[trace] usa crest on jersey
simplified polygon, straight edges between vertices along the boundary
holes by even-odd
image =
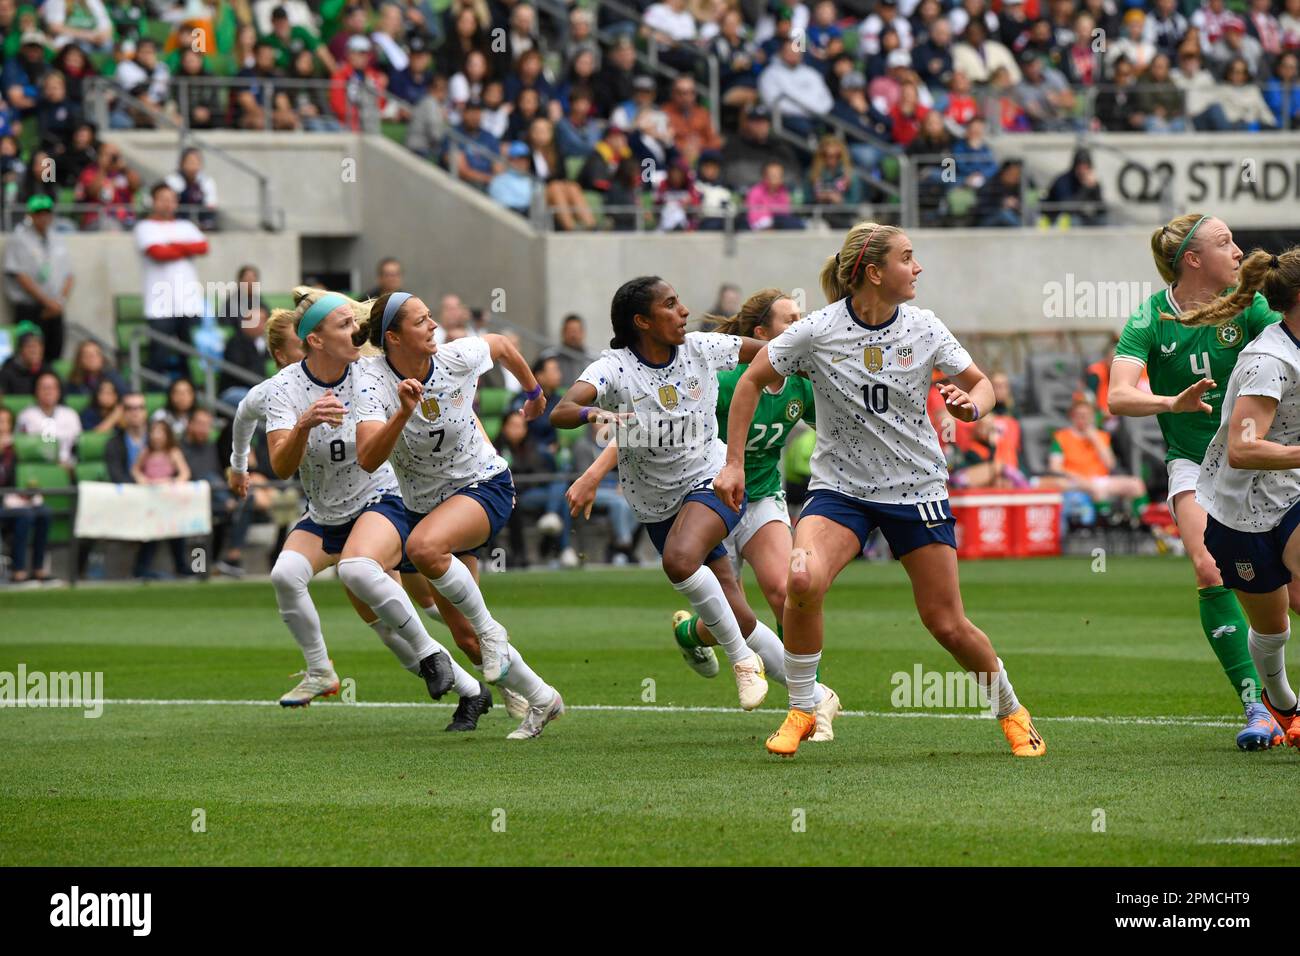
[[[914,359],[914,351],[912,346],[899,346],[896,350],[897,365],[902,369],[906,369],[912,366]]]
[[[686,384],[687,393],[693,401],[697,401],[702,397],[703,389],[700,379],[696,375],[687,379]]]
[[[1238,576],[1244,581],[1250,581],[1254,579],[1255,573],[1252,563],[1247,561],[1236,561],[1235,565]]]

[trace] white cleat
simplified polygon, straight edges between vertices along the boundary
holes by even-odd
[[[481,658],[483,680],[489,683],[497,683],[508,669],[509,653],[508,635],[505,628],[498,625],[479,635],[478,634]]]
[[[705,678],[714,678],[719,672],[719,666],[716,654],[713,648],[708,646],[684,647],[678,644],[679,649],[687,665],[695,672]],[[675,638],[677,626],[683,621],[690,618],[691,612],[679,609],[674,615],[672,621]]]
[[[754,710],[762,704],[768,691],[768,685],[762,660],[758,655],[752,654],[749,660],[734,664],[733,669],[736,680],[741,708],[746,711]]]
[[[500,690],[507,714],[514,719],[521,720],[526,716],[529,710],[529,705],[527,699],[511,690],[501,686]]]
[[[838,695],[829,687],[821,685],[825,693],[823,700],[816,705],[814,712],[816,721],[814,733],[809,737],[810,742],[826,742],[835,739],[832,724],[835,717],[839,715],[843,709]]]
[[[564,703],[558,691],[554,691],[552,700],[547,705],[530,706],[527,713],[519,727],[508,735],[506,739],[516,740],[529,739],[539,737],[548,723],[561,717],[565,711]]]
[[[299,684],[280,698],[279,702],[282,707],[297,707],[308,706],[314,698],[332,696],[338,693],[340,688],[340,678],[331,666],[323,671],[304,671],[294,675],[303,677]]]

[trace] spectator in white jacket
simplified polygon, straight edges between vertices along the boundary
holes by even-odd
[[[102,0],[46,0],[39,11],[52,38],[54,48],[58,49],[71,42],[76,42],[89,52],[100,53],[112,52],[113,46],[113,26],[112,21]]]
[[[834,99],[819,71],[803,62],[803,55],[793,37],[782,44],[777,57],[760,75],[758,88],[761,100],[770,110],[780,113],[783,125],[800,135],[812,135],[814,120],[829,113],[834,106]]]

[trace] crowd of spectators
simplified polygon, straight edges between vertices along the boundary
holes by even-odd
[[[112,128],[149,127],[165,116],[198,129],[231,128],[312,132],[359,128],[368,103],[387,121],[402,124],[407,145],[521,214],[544,206],[560,229],[631,228],[641,222],[663,230],[715,229],[734,212],[739,229],[804,228],[809,205],[836,207],[889,204],[900,152],[911,155],[925,176],[923,201],[934,223],[997,225],[1010,221],[1007,187],[1022,174],[992,160],[987,134],[1042,130],[1203,131],[1294,128],[1300,116],[1300,0],[629,0],[618,6],[568,4],[567,17],[524,0],[120,0],[48,0],[34,7],[0,0],[0,179],[8,204],[66,188],[94,209],[82,213],[81,228],[129,228],[141,182],[87,120],[86,84],[95,75],[110,77],[125,91],[106,111]],[[216,191],[192,153],[168,181],[204,230],[215,224]],[[718,103],[706,105],[709,60],[718,64]],[[961,154],[966,159],[955,180],[937,160]],[[646,50],[651,45],[662,70],[651,69]]]

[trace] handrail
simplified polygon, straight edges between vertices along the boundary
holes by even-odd
[[[131,388],[140,392],[142,380],[147,378],[156,383],[169,384],[169,379],[145,367],[141,359],[141,347],[145,340],[157,341],[173,351],[192,358],[197,357],[212,367],[212,371],[219,370],[252,385],[260,383],[265,378],[219,358],[210,356],[194,346],[175,337],[152,328],[146,321],[140,324],[130,333],[131,377]],[[205,398],[209,409],[230,416],[235,415],[236,407],[217,398],[215,376],[207,373],[204,384]]]
[[[182,124],[154,106],[146,103],[126,90],[115,81],[105,77],[87,77],[85,88],[85,101],[100,130],[109,130],[109,96],[120,98],[142,112],[149,114],[155,122],[168,126],[178,134],[178,147],[193,145],[200,147],[205,156],[215,156],[253,178],[257,183],[260,224],[265,231],[278,231],[284,228],[285,211],[273,206],[269,177],[260,170],[221,147],[217,146],[194,134],[188,127],[188,113],[182,113]]]
[[[57,219],[60,213],[70,217],[78,217],[91,213],[97,213],[111,218],[124,211],[135,217],[149,214],[148,207],[139,206],[135,203],[113,203],[109,204],[85,202],[75,202],[65,203],[55,202],[53,209]],[[178,204],[176,218],[183,219],[190,213],[212,213],[220,219],[221,215],[236,210],[253,209],[257,207],[223,205],[215,208],[199,204]],[[23,205],[6,205],[0,213],[3,217],[0,227],[6,232],[13,231],[15,220],[22,220],[29,215]]]

